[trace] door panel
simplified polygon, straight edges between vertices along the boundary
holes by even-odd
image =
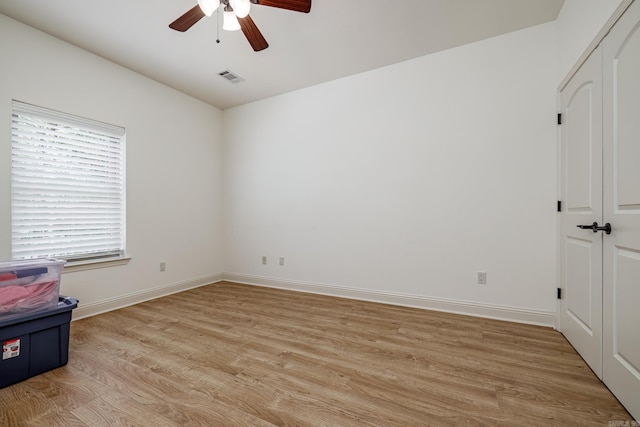
[[[592,117],[594,90],[598,91],[593,81],[587,81],[578,87],[564,110],[567,151],[567,167],[566,172],[567,186],[566,201],[568,209],[573,213],[580,213],[593,214],[593,204],[591,186],[594,179],[591,162],[592,146],[594,137],[592,133],[594,129]]]
[[[637,332],[638,326],[638,319],[634,319],[634,315],[638,310],[638,303],[640,299],[640,286],[636,286],[640,278],[640,250],[633,251],[614,247],[614,262],[612,288],[615,297],[614,301],[612,325],[615,332],[613,344],[614,349],[613,357],[617,359],[636,377],[640,378],[640,336]]]
[[[567,202],[560,225],[561,241],[561,284],[565,294],[561,302],[560,329],[597,375],[601,377],[602,367],[602,233],[579,229],[576,225],[601,223],[602,217],[602,63],[601,50],[597,48],[591,55],[561,93],[562,112],[563,118],[561,143],[562,161],[561,181],[562,199]]]
[[[594,293],[592,289],[594,285],[589,268],[583,268],[589,266],[594,255],[592,242],[588,240],[580,240],[572,238],[567,238],[566,243],[566,250],[567,270],[572,273],[567,275],[566,293],[572,297],[566,300],[566,312],[573,322],[591,336],[593,335],[593,319],[591,307],[591,295]]]
[[[617,55],[607,57],[607,67],[612,68],[612,87],[608,88],[614,98],[613,127],[609,130],[613,131],[618,135],[611,135],[616,154],[615,159],[615,179],[617,186],[617,199],[616,204],[618,209],[640,209],[640,168],[638,164],[640,157],[640,145],[637,141],[640,134],[640,78],[640,34],[637,28],[623,40],[622,46],[614,46],[615,40],[606,42],[608,47],[618,50]]]
[[[604,198],[604,217],[613,227],[612,233],[604,238],[603,253],[603,328],[604,332],[603,351],[603,374],[604,382],[635,418],[640,420],[640,28],[640,2],[635,1],[616,24],[604,41],[603,72],[603,108],[604,168],[603,172]]]

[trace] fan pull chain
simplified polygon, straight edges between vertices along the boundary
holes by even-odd
[[[219,12],[220,8],[219,6],[216,10],[216,20],[217,26],[216,24],[217,30],[217,34],[216,43],[219,44],[220,42],[219,34],[220,24],[220,16]]]

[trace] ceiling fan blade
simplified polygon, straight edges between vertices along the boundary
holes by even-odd
[[[255,3],[260,5],[280,8],[305,13],[309,13],[311,8],[311,0],[255,0]]]
[[[202,18],[206,15],[205,14],[197,3],[193,8],[188,11],[169,25],[169,27],[177,31],[184,32],[190,28]]]
[[[265,49],[269,46],[267,42],[261,33],[252,19],[248,14],[245,18],[238,18],[239,23],[242,31],[251,45],[254,51],[260,51]]]

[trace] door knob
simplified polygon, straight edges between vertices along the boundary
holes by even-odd
[[[585,229],[591,229],[594,233],[599,231],[603,231],[607,234],[610,234],[612,230],[612,227],[610,223],[607,223],[603,226],[598,226],[598,222],[594,222],[590,225],[577,225],[578,228]]]

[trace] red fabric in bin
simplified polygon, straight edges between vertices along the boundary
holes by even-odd
[[[13,280],[17,278],[17,275],[13,273],[9,272],[7,273],[0,273],[0,281]]]
[[[57,298],[57,288],[58,280],[36,283],[25,286],[0,286],[0,313],[4,313],[19,310],[38,307]]]

